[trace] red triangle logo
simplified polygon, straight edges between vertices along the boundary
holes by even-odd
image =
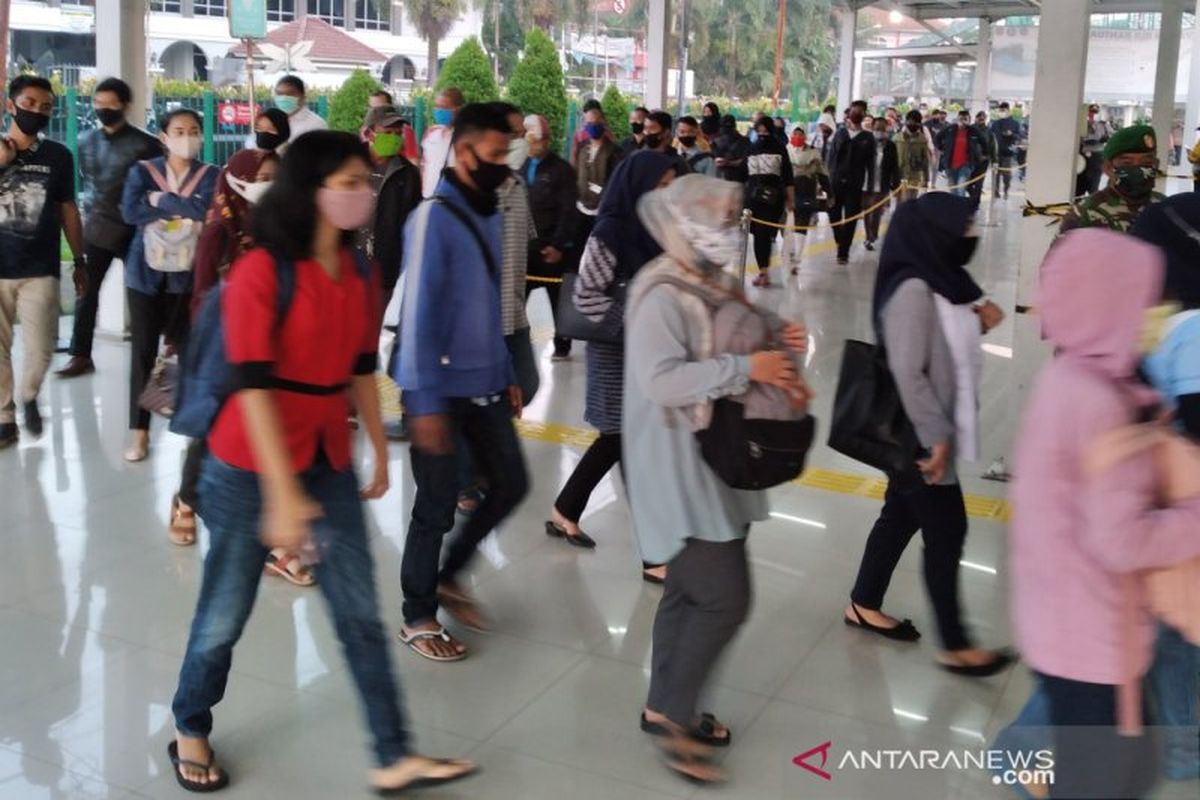
[[[810,772],[827,781],[832,781],[832,775],[824,769],[828,760],[829,752],[832,745],[831,740],[796,756],[793,760],[793,764]],[[818,767],[808,763],[808,759],[820,754],[820,763]]]

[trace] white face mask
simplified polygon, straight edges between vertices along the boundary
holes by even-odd
[[[507,163],[510,169],[517,170],[522,166],[529,156],[529,142],[523,137],[513,141],[510,146],[507,158]]]
[[[166,139],[166,146],[170,154],[186,160],[194,160],[200,153],[202,146],[202,142],[200,136],[175,136]]]
[[[227,173],[226,180],[234,191],[251,205],[257,205],[261,199],[272,186],[272,182],[268,181],[256,182],[249,182],[241,180]]]

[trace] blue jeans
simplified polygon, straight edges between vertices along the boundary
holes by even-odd
[[[206,558],[199,599],[173,705],[177,731],[188,737],[208,737],[213,727],[212,708],[223,699],[234,649],[253,607],[268,550],[258,538],[262,504],[258,475],[229,465],[210,455],[204,465],[200,485],[200,509],[211,536],[211,547]],[[356,684],[374,742],[374,753],[379,767],[391,765],[412,751],[376,597],[373,567],[356,476],[351,468],[336,472],[320,454],[314,464],[300,476],[304,490],[320,505],[324,515],[312,523],[313,537],[321,559],[314,569]]]
[[[946,175],[949,186],[958,187],[951,190],[953,194],[962,197],[969,197],[969,187],[963,186],[972,176],[972,169],[970,165],[966,165],[956,169],[946,169]]]
[[[516,508],[527,492],[528,482],[526,466],[514,425],[507,395],[501,394],[492,402],[453,397],[448,400],[450,423],[457,442],[464,442],[487,490],[484,499],[455,537],[439,570],[443,538],[454,527],[457,495],[462,485],[460,472],[463,461],[459,453],[434,454],[423,451],[414,445],[410,449],[410,461],[416,485],[416,492],[402,560],[401,579],[404,601],[403,615],[407,626],[422,624],[436,619],[438,605],[436,593],[439,583],[451,583],[472,558],[479,543]]]
[[[1014,721],[1000,731],[992,745],[993,750],[1011,753],[1011,757],[1003,762],[1004,769],[1009,768],[1018,753],[1031,753],[1052,748],[1054,740],[1053,731],[1051,727],[1049,699],[1039,682]],[[1017,783],[1011,787],[1017,795],[1025,800],[1031,800],[1032,795]],[[1002,770],[995,774],[1001,774]]]
[[[1173,780],[1193,780],[1200,776],[1200,672],[1200,648],[1188,642],[1175,630],[1161,625],[1156,643],[1155,658],[1147,679],[1157,723],[1165,728],[1165,744],[1166,775]]]

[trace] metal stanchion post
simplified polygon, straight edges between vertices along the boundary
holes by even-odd
[[[747,264],[747,254],[750,238],[751,222],[752,214],[749,208],[743,210],[741,218],[741,227],[744,237],[741,252],[739,274],[739,283],[744,290],[745,279]]]

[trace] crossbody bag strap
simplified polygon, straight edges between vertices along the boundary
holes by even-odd
[[[433,202],[443,207],[455,216],[470,233],[474,239],[486,263],[490,274],[498,278],[499,270],[495,262],[494,256],[491,250],[487,245],[481,233],[467,212],[455,203],[440,195],[432,198]]]

